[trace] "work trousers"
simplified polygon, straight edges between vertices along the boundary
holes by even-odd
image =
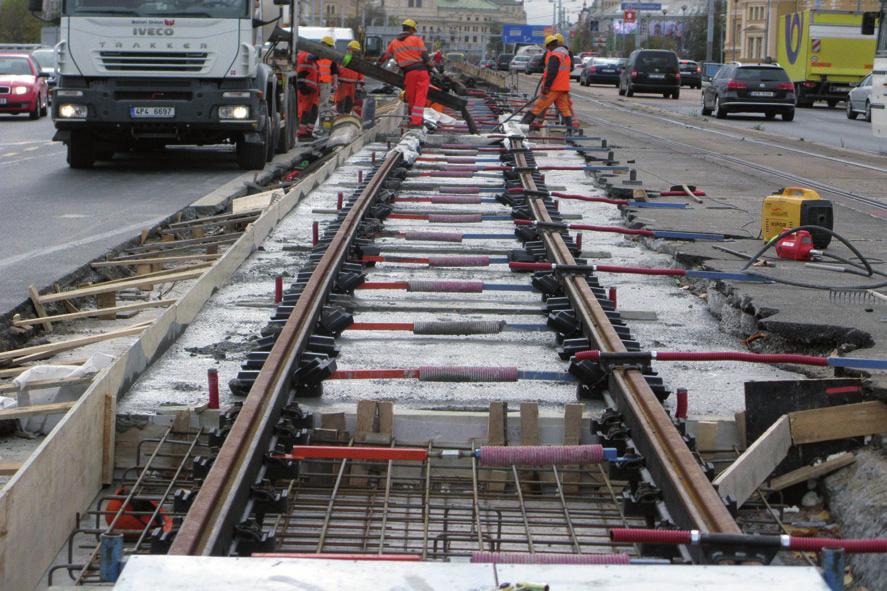
[[[532,109],[532,113],[537,116],[541,116],[553,102],[562,116],[567,117],[572,117],[571,102],[569,91],[556,91],[552,90],[545,94],[538,96]]]
[[[298,137],[308,137],[312,136],[318,115],[319,93],[316,91],[310,93],[298,92],[298,101],[297,105],[298,109],[299,120]]]
[[[339,114],[349,114],[353,111],[356,115],[360,115],[356,99],[356,91],[357,83],[343,82],[340,80],[335,96],[336,107]]]
[[[424,121],[424,109],[427,101],[427,97],[430,84],[430,76],[428,71],[423,69],[407,71],[404,77],[405,87],[405,98],[408,106],[409,122],[410,126],[421,126]]]

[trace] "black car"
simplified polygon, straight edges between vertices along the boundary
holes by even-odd
[[[527,64],[526,69],[526,74],[538,73],[542,73],[544,70],[544,62],[545,54],[541,53],[532,56]]]
[[[514,57],[514,54],[508,53],[502,53],[497,56],[495,64],[495,69],[501,71],[509,71],[509,67],[511,62]]]
[[[624,58],[612,58],[594,57],[586,63],[580,75],[580,84],[584,86],[591,84],[613,84],[618,87],[621,72],[627,60]]]
[[[678,57],[674,52],[666,50],[652,50],[640,49],[632,52],[620,76],[619,94],[630,97],[637,93],[661,93],[664,97],[679,98],[680,92],[680,75]]]
[[[795,113],[796,99],[794,86],[784,69],[780,66],[766,64],[744,65],[736,63],[724,65],[713,78],[710,85],[702,91],[702,115],[710,115],[714,112],[717,118],[726,118],[728,113],[749,112],[764,113],[767,119],[773,119],[778,112],[784,121],[792,121]]]
[[[681,77],[681,86],[687,86],[698,89],[702,88],[702,69],[699,63],[691,60],[680,60],[679,64]]]

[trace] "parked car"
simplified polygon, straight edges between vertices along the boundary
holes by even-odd
[[[796,99],[794,86],[784,69],[778,65],[762,64],[746,65],[736,63],[723,66],[702,93],[702,115],[710,115],[714,112],[717,118],[726,118],[728,113],[749,112],[764,113],[767,119],[773,119],[778,112],[784,121],[792,121],[795,113]]]
[[[496,64],[495,60],[489,59],[484,59],[486,60],[481,60],[479,64],[479,67],[489,69],[494,69]]]
[[[661,93],[664,97],[679,98],[680,90],[680,75],[678,59],[674,52],[666,50],[652,50],[640,49],[632,52],[620,76],[619,94],[630,97],[637,93]]]
[[[510,63],[514,56],[513,54],[509,53],[505,53],[497,55],[495,69],[501,71],[508,71],[509,69]]]
[[[572,64],[573,66],[570,74],[570,78],[579,81],[580,79],[581,73],[584,67],[584,64],[592,59],[591,57],[583,58],[573,55],[572,58]]]
[[[624,58],[613,58],[595,57],[585,63],[580,78],[580,84],[584,86],[591,84],[614,84],[618,89],[620,76],[622,70],[627,60]]]
[[[681,86],[688,86],[691,88],[702,89],[702,69],[699,63],[691,60],[680,60],[679,65],[681,77]]]
[[[530,59],[526,67],[526,74],[539,73],[543,73],[544,69],[544,62],[545,54],[534,54]]]
[[[846,104],[846,113],[848,119],[856,119],[860,114],[864,115],[865,121],[870,122],[871,118],[870,96],[872,85],[872,74],[870,74],[860,82],[857,86],[850,90]]]
[[[0,113],[28,113],[31,119],[38,119],[46,114],[48,109],[48,96],[47,73],[41,72],[35,61],[29,55],[13,54],[0,54]]]
[[[513,58],[510,63],[508,68],[510,71],[521,72],[526,73],[527,69],[527,65],[530,60],[530,56],[524,55],[518,55]]]

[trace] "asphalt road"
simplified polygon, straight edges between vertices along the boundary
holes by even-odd
[[[828,109],[823,105],[808,109],[796,109],[795,119],[791,122],[784,122],[779,119],[767,121],[762,114],[743,114],[729,115],[727,119],[718,121],[737,128],[757,129],[782,135],[787,138],[875,154],[887,155],[887,142],[872,135],[870,124],[861,119],[851,120],[847,119],[842,103],[836,109]],[[572,92],[620,101],[624,104],[644,105],[668,111],[701,117],[701,91],[684,87],[679,100],[665,99],[660,95],[640,94],[630,98],[619,97],[615,86],[592,85],[586,88],[574,83]]]
[[[26,299],[28,284],[44,287],[134,235],[242,173],[237,167],[232,147],[174,147],[160,153],[118,155],[113,161],[99,163],[93,170],[73,170],[67,167],[65,145],[50,141],[55,130],[49,117],[32,122],[25,116],[0,115],[0,225],[0,277],[0,314]]]

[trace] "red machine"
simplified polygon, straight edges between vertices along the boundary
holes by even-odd
[[[814,246],[812,236],[807,230],[800,230],[799,231],[782,239],[776,244],[775,249],[778,256],[785,259],[803,261],[809,260],[814,253]]]

